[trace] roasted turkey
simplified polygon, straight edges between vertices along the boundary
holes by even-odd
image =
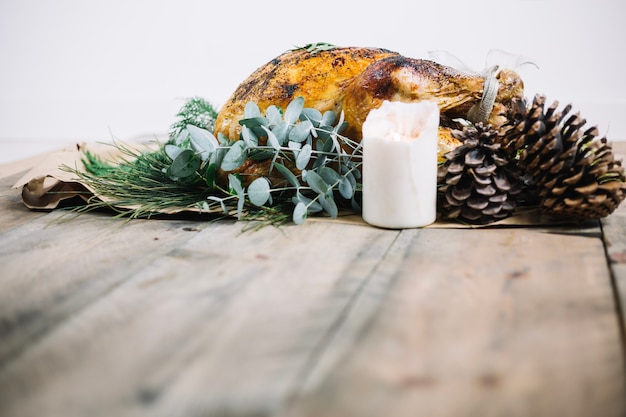
[[[407,102],[433,100],[438,104],[441,114],[441,126],[439,138],[440,155],[457,144],[445,128],[456,118],[467,118],[471,110],[480,104],[485,84],[485,76],[460,71],[428,60],[409,58],[385,49],[357,47],[336,47],[313,53],[306,49],[297,49],[286,52],[259,68],[240,84],[221,109],[216,120],[215,134],[222,133],[232,140],[239,140],[241,128],[238,122],[243,118],[245,105],[251,101],[256,102],[262,112],[270,105],[276,105],[284,109],[294,97],[301,96],[305,99],[305,106],[315,108],[322,112],[331,110],[338,114],[343,110],[348,127],[344,134],[352,140],[361,140],[361,127],[371,109],[378,108],[384,100]],[[497,127],[506,122],[509,111],[523,102],[523,82],[515,72],[504,69],[497,73],[497,92],[492,110],[485,121]],[[252,174],[268,168],[249,163],[239,171]]]
[[[348,136],[356,140],[360,139],[361,126],[369,111],[380,106],[384,100],[409,102],[423,100],[433,100],[437,102],[445,120],[461,117],[466,118],[471,108],[478,105],[483,94],[484,76],[467,73],[427,60],[409,58],[385,49],[353,47],[337,47],[312,53],[305,49],[291,50],[275,58],[252,73],[234,92],[221,109],[216,122],[216,132],[223,132],[233,141],[239,138],[240,126],[238,122],[243,116],[244,107],[248,101],[255,101],[262,111],[273,104],[284,108],[296,95],[304,97],[306,106],[315,108],[321,111],[332,110],[337,113],[343,110],[349,126]],[[498,73],[498,90],[494,107],[487,121],[496,127],[505,121],[509,109],[519,104],[523,98],[523,82],[515,72],[504,69]]]

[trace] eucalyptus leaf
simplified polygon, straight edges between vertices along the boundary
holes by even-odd
[[[230,141],[229,139],[224,133],[220,132],[219,131],[217,138],[220,146],[225,146],[229,145]]]
[[[273,165],[293,187],[298,188],[301,186],[301,185],[298,180],[294,173],[289,170],[288,168],[283,165],[279,163],[274,163]]]
[[[333,150],[334,144],[336,140],[336,136],[335,134],[335,138],[333,141],[332,137],[334,134],[335,133],[331,133],[331,138],[325,141],[321,150],[323,152],[329,153],[333,152]]]
[[[304,120],[294,126],[291,130],[289,134],[289,140],[296,142],[304,142],[309,136],[314,128],[312,123],[308,120]]]
[[[335,126],[335,131],[338,133],[340,133],[347,127],[347,123],[343,120],[345,120],[345,115],[343,111],[343,109],[340,114],[339,121],[337,122]]]
[[[319,174],[325,182],[331,186],[335,184],[340,182],[342,178],[342,176],[335,171],[335,170],[327,166],[326,166],[319,168]]]
[[[338,135],[336,132],[332,132],[330,136],[331,140],[327,142],[331,142],[332,145],[328,152],[332,152],[341,153],[341,148],[338,141]]]
[[[290,125],[283,121],[282,121],[278,124],[274,125],[271,129],[271,130],[274,134],[276,136],[278,143],[283,144],[287,142],[291,127]]]
[[[326,163],[328,159],[326,155],[322,154],[323,155],[319,155],[315,161],[312,168],[314,169],[318,169],[326,164]]]
[[[241,135],[243,140],[249,148],[250,147],[254,147],[258,146],[258,138],[257,136],[252,129],[245,125],[242,125]]]
[[[266,110],[266,117],[269,122],[270,125],[277,125],[282,122],[282,114],[280,110],[277,106],[273,105],[270,105]]]
[[[176,158],[184,149],[178,146],[170,144],[166,144],[164,147],[165,152],[172,161],[176,159]]]
[[[306,168],[310,161],[312,154],[312,148],[309,144],[305,144],[298,153],[296,159],[296,168],[300,170],[304,170]]]
[[[272,149],[272,150],[268,149],[264,149],[254,148],[256,149],[251,149],[248,155],[248,159],[252,161],[257,161],[266,160],[271,158],[275,155],[276,151]]]
[[[332,194],[322,195],[321,193],[318,197],[318,201],[322,206],[325,212],[329,214],[332,218],[336,218],[338,214],[338,209]]]
[[[321,121],[322,121],[322,115],[320,111],[316,109],[312,108],[304,108],[301,113],[300,118],[301,121],[308,120],[312,122],[313,126],[317,127],[319,126]]]
[[[245,201],[245,196],[242,184],[240,179],[233,174],[229,174],[228,177],[229,184],[229,188],[236,193],[237,199],[237,218],[240,219],[243,213],[243,209]]]
[[[263,126],[269,126],[269,120],[263,117],[252,117],[250,118],[246,118],[239,120],[239,124],[243,126],[247,126],[252,129],[257,128],[259,128]]]
[[[178,146],[184,145],[185,143],[189,141],[189,132],[185,127],[174,139],[173,143]]]
[[[338,189],[341,196],[346,199],[350,199],[353,197],[354,193],[354,189],[351,182],[346,177],[342,177]]]
[[[316,131],[317,137],[325,141],[329,139],[332,132],[332,127],[324,126],[322,126],[318,128],[317,127]],[[317,142],[320,143],[319,139]]]
[[[289,149],[290,149],[294,151],[294,157],[296,157],[299,150],[303,147],[302,143],[292,142],[294,141],[289,141],[287,145]]]
[[[358,171],[356,164],[348,160],[342,168],[342,172],[345,177],[349,179],[353,186],[354,188],[356,185],[356,178],[354,174],[359,172]]]
[[[264,126],[263,127],[267,135],[267,139],[269,144],[273,148],[278,151],[281,149],[281,144],[276,136],[271,130]]]
[[[232,174],[228,174],[228,179],[229,187],[235,194],[239,195],[243,195],[244,193],[243,187],[240,179],[236,176]]]
[[[243,214],[243,211],[245,200],[243,195],[238,195],[237,208],[237,216],[238,220],[240,220]]]
[[[301,202],[297,203],[294,209],[292,217],[293,221],[296,225],[299,225],[304,223],[307,217],[307,208],[305,204]]]
[[[320,212],[324,209],[323,208],[320,203],[307,197],[298,191],[295,198],[297,203],[299,201],[305,204],[307,208],[309,213],[315,213]]]
[[[188,149],[182,151],[173,161],[167,171],[170,178],[176,180],[186,178],[196,173],[201,164],[201,160],[196,155],[194,151]]]
[[[252,182],[248,187],[248,197],[251,203],[256,206],[262,206],[269,200],[270,196],[270,184],[268,180],[263,177],[259,177]]]
[[[208,162],[210,164],[214,164],[218,166],[220,166],[225,155],[229,149],[230,148],[224,147],[218,147],[211,155]],[[227,146],[229,145],[225,145],[223,146]]]
[[[321,195],[326,194],[329,190],[329,186],[319,174],[314,171],[307,171],[306,178],[306,183],[310,186],[312,190]]]
[[[258,106],[255,102],[251,101],[245,105],[244,110],[244,118],[247,119],[254,118],[258,118],[262,117],[262,115]]]
[[[278,159],[279,156],[281,152],[278,150],[276,150],[271,160],[270,165],[269,174],[271,174],[273,169],[274,165]]]
[[[347,181],[351,190],[351,195],[350,197],[346,197],[342,191],[342,186],[345,190],[346,194],[348,190],[348,185],[342,184],[340,184],[340,186],[339,190],[343,197],[346,198],[350,198],[355,195],[353,194],[356,192],[357,186],[357,182],[353,172],[359,172],[357,171],[349,171],[344,174],[344,180]]]
[[[225,214],[229,214],[229,212],[224,202],[224,200],[225,199],[214,196],[208,196],[207,199],[212,201],[217,202],[220,204],[222,210]]]
[[[204,177],[207,185],[211,189],[215,187],[216,177],[217,179],[218,165],[215,163],[209,163],[207,166]]]
[[[220,145],[214,135],[207,130],[199,128],[193,125],[187,125],[187,129],[190,135],[191,147],[197,152],[198,152],[202,160],[205,161],[209,158],[210,154]]]
[[[269,126],[269,122],[266,118],[262,117],[257,117],[255,118],[241,119],[239,122],[240,125],[249,127],[254,133],[257,137],[261,137],[265,136],[265,131],[262,129]]]
[[[247,144],[243,141],[236,141],[227,152],[224,157],[221,163],[221,169],[225,171],[231,171],[236,169],[240,167],[245,162],[247,154]]]
[[[335,122],[336,118],[336,114],[334,112],[329,110],[324,113],[321,120],[321,124],[322,124],[326,126],[332,126]]]
[[[341,134],[348,126],[348,122],[343,121],[342,123],[338,123],[335,127],[336,132],[339,134]]]
[[[291,101],[285,110],[284,119],[289,125],[294,125],[299,119],[301,113],[304,107],[304,97],[298,96]]]
[[[316,141],[315,146],[315,147],[318,152],[322,152],[327,141],[328,143],[329,139],[321,138],[321,135],[320,138]]]

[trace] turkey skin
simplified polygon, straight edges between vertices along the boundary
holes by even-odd
[[[361,127],[370,110],[380,107],[384,100],[407,102],[433,100],[439,105],[443,127],[456,118],[467,118],[471,109],[480,104],[486,80],[480,75],[464,72],[427,60],[409,58],[387,49],[355,47],[338,47],[314,53],[301,49],[286,52],[259,68],[240,84],[220,110],[216,121],[215,134],[222,133],[232,140],[238,140],[241,130],[239,120],[243,118],[245,105],[251,101],[257,103],[262,113],[269,105],[276,105],[284,109],[295,97],[302,96],[305,100],[305,106],[314,108],[322,112],[331,110],[338,114],[343,111],[348,127],[344,135],[356,141],[361,140]],[[485,121],[497,127],[506,122],[510,110],[523,102],[523,81],[514,71],[502,70],[497,74],[498,88],[493,109]],[[444,151],[450,147],[453,140],[444,130],[440,133],[440,150]]]

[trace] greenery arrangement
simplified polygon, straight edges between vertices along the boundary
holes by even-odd
[[[298,96],[284,109],[272,105],[262,114],[255,102],[246,104],[241,124],[241,140],[231,141],[220,133],[216,138],[211,132],[217,113],[210,103],[200,98],[190,99],[178,113],[179,120],[172,125],[169,141],[154,151],[144,152],[121,145],[116,145],[126,157],[118,164],[109,164],[87,152],[83,160],[85,171],[74,170],[75,174],[98,196],[77,210],[84,211],[105,207],[113,208],[122,216],[137,218],[187,209],[235,216],[239,219],[259,220],[266,224],[283,223],[290,220],[297,224],[303,223],[310,214],[323,213],[335,218],[343,206],[360,212],[360,185],[361,145],[341,135],[346,126],[342,115],[328,111],[323,114],[316,109],[304,107],[304,99]],[[247,173],[242,168],[249,161],[265,161],[269,168],[265,175]]]

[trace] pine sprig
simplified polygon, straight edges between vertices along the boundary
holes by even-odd
[[[200,97],[195,97],[187,100],[186,102],[176,115],[178,119],[170,128],[169,137],[173,139],[180,135],[185,130],[188,125],[192,125],[212,132],[215,127],[215,123],[218,113],[212,104],[206,100]]]
[[[97,197],[90,200],[86,206],[78,211],[86,211],[103,208],[111,208],[121,216],[126,216],[132,218],[148,218],[156,214],[176,211],[195,207],[204,201],[207,191],[190,183],[184,185],[171,180],[162,171],[167,168],[171,162],[162,149],[144,152],[130,148],[118,143],[114,145],[124,155],[122,162],[117,165],[110,165],[94,155],[87,152],[83,162],[85,171],[65,168],[76,174],[85,185],[94,191]]]
[[[321,51],[331,50],[337,47],[332,44],[324,42],[315,42],[317,43],[312,43],[301,46],[297,46],[290,51],[304,50],[312,54],[315,54]]]
[[[106,162],[101,159],[98,155],[86,150],[84,154],[82,159],[83,165],[88,173],[93,175],[100,176],[105,175],[111,171],[117,169],[116,166]]]

